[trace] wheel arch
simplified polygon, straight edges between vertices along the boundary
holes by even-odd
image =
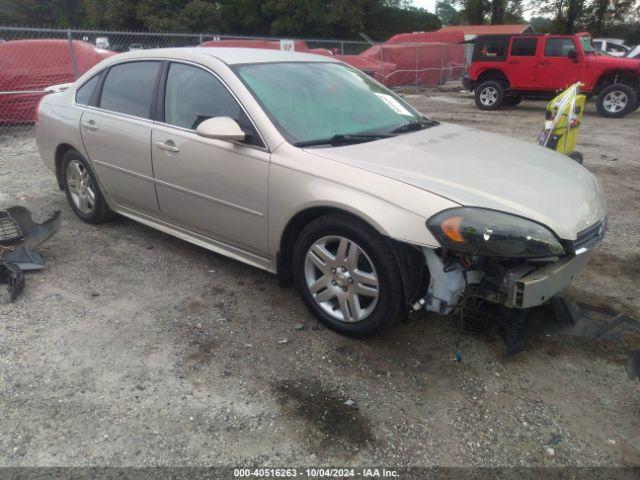
[[[292,277],[291,267],[293,248],[296,240],[305,226],[319,217],[329,214],[341,214],[352,218],[369,226],[378,232],[386,241],[393,254],[403,282],[402,288],[406,304],[410,304],[418,299],[428,284],[428,274],[422,250],[411,244],[394,239],[382,232],[380,227],[375,225],[364,217],[346,209],[335,206],[312,206],[304,209],[294,215],[285,226],[281,237],[277,255],[277,274],[281,283],[287,283]]]
[[[55,174],[59,189],[61,190],[63,189],[62,174],[62,160],[64,156],[68,151],[73,150],[79,151],[72,145],[67,143],[63,143],[58,145],[55,151],[54,161],[55,169]]]
[[[628,85],[633,88],[636,92],[640,92],[640,75],[636,74],[635,72],[623,69],[612,69],[602,73],[596,82],[592,93],[596,95],[604,88],[612,84],[619,83],[623,83]]]
[[[478,86],[482,82],[492,80],[502,81],[506,82],[506,86],[509,86],[511,82],[507,74],[503,71],[495,67],[491,67],[481,71],[478,75],[477,82]]]

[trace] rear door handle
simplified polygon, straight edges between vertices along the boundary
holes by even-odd
[[[156,146],[163,150],[171,152],[176,153],[180,151],[179,147],[177,147],[173,141],[169,140],[165,142],[159,141],[155,142]]]
[[[542,66],[551,64],[550,63],[550,61],[546,60],[542,60],[541,62],[540,60],[540,65]]]
[[[86,129],[94,131],[98,129],[98,128],[93,120],[90,120],[86,122],[82,122],[82,127],[86,128]]]

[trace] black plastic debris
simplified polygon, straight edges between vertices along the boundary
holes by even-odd
[[[11,250],[7,250],[2,256],[3,261],[14,265],[24,271],[39,270],[44,268],[44,260],[38,251],[32,247],[18,246]]]
[[[631,380],[640,379],[640,350],[635,350],[629,355],[627,363],[626,370],[628,375]]]
[[[57,232],[60,227],[60,211],[55,211],[51,218],[42,223],[35,223],[31,217],[31,213],[27,208],[20,206],[15,206],[7,209],[6,211],[17,225],[22,233],[22,237],[12,243],[19,243],[22,245],[30,247],[37,247]],[[1,239],[0,244],[6,244]]]
[[[21,269],[10,263],[0,262],[0,284],[6,284],[9,296],[9,301],[13,301],[24,288],[24,275]]]
[[[13,301],[24,288],[24,278],[23,271],[38,270],[44,268],[44,260],[36,248],[59,230],[60,226],[60,211],[56,211],[49,219],[42,223],[34,222],[28,209],[21,206],[14,206],[0,212],[0,284],[6,284],[9,294],[9,301]]]

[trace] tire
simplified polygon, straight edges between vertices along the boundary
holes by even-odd
[[[621,83],[616,83],[606,87],[599,92],[596,102],[597,111],[601,116],[611,118],[619,118],[623,117],[634,110],[638,104],[638,97],[636,92],[628,85]]]
[[[495,110],[501,107],[503,104],[505,96],[505,89],[503,83],[493,80],[489,80],[483,82],[475,88],[475,102],[477,107],[481,110]]]
[[[403,301],[402,279],[393,254],[385,240],[378,232],[364,222],[344,214],[329,214],[318,218],[305,227],[298,236],[293,250],[292,267],[294,282],[306,306],[317,319],[331,329],[344,334],[355,336],[363,336],[385,331],[395,324],[399,317]]]
[[[521,103],[523,99],[522,95],[506,95],[503,101],[503,105],[510,107],[514,107]]]
[[[77,150],[69,150],[64,155],[61,164],[61,175],[63,188],[70,206],[76,215],[83,221],[90,224],[100,224],[108,221],[115,217],[115,213],[109,208],[100,189],[93,172],[86,161]]]

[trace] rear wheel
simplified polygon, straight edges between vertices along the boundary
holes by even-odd
[[[635,91],[628,85],[621,83],[616,83],[606,87],[599,92],[596,102],[598,113],[602,116],[612,118],[621,118],[634,110],[638,104],[638,97]]]
[[[292,269],[295,283],[307,307],[319,320],[330,328],[344,334],[360,336],[386,330],[392,326],[398,319],[403,299],[401,278],[392,253],[383,237],[365,223],[346,215],[334,214],[322,216],[310,223],[299,235],[293,250]]]
[[[68,201],[71,207],[78,217],[85,222],[93,224],[103,223],[111,219],[115,216],[114,212],[109,208],[101,192],[99,186],[95,177],[87,162],[77,150],[69,150],[64,154],[61,165],[62,184]]]
[[[504,84],[494,80],[489,80],[481,83],[475,90],[475,102],[477,107],[482,110],[495,110],[501,107],[503,104],[505,96]]]

